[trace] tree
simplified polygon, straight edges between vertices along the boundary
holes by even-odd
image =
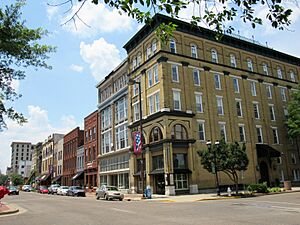
[[[210,149],[205,149],[202,151],[198,151],[198,154],[201,158],[201,163],[204,169],[211,173],[215,173],[219,171],[224,173],[234,182],[236,190],[236,194],[238,194],[238,172],[247,170],[247,167],[249,162],[246,151],[246,147],[244,142],[242,146],[237,142],[227,144],[223,138],[218,145],[212,145]]]
[[[3,174],[0,174],[0,186],[6,186],[6,181],[7,183],[8,176]]]
[[[300,157],[299,150],[298,138],[300,137],[300,83],[296,91],[291,94],[291,101],[289,101],[288,106],[288,118],[287,122],[288,132],[288,137],[293,139],[294,140],[295,140],[298,152],[298,156]]]
[[[120,13],[124,13],[142,23],[144,22],[149,23],[153,15],[157,13],[163,13],[176,18],[180,18],[180,12],[187,7],[193,7],[193,15],[191,15],[191,23],[195,25],[200,22],[202,22],[212,29],[221,34],[225,31],[230,33],[235,29],[231,25],[226,26],[227,22],[231,22],[237,19],[250,24],[254,29],[258,24],[261,25],[264,19],[259,16],[258,12],[262,12],[265,8],[266,12],[264,15],[272,27],[280,29],[284,29],[291,24],[290,18],[293,11],[288,6],[292,1],[287,2],[279,0],[193,0],[189,1],[185,0],[104,0],[103,2],[107,5],[113,8],[118,9]],[[98,0],[61,0],[61,4],[57,4],[54,6],[59,6],[69,4],[72,9],[74,2],[78,1],[80,4],[76,11],[66,23],[78,19],[82,22],[85,23],[83,19],[79,17],[79,12],[86,2],[91,2],[96,5],[101,2]],[[297,1],[294,0],[294,5],[297,5]],[[166,23],[161,25],[166,28]],[[167,23],[167,27],[173,25]]]
[[[8,118],[21,124],[27,121],[21,113],[16,112],[13,107],[7,107],[7,102],[12,102],[22,96],[13,88],[13,81],[21,80],[25,78],[25,73],[22,69],[29,67],[39,68],[40,67],[51,69],[51,67],[46,64],[45,60],[48,59],[47,53],[54,52],[55,48],[51,46],[38,44],[38,41],[47,35],[47,31],[41,28],[33,29],[27,28],[25,25],[25,21],[21,19],[21,8],[25,5],[25,1],[21,0],[16,0],[18,1],[14,4],[0,8],[0,131],[7,127],[5,122],[5,118]]]
[[[10,175],[10,180],[12,181],[13,185],[17,186],[18,185],[22,185],[24,183],[24,179],[23,178],[20,174],[14,173]]]

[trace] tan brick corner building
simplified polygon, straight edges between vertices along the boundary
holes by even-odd
[[[291,94],[295,89],[299,80],[300,68],[300,59],[266,47],[245,39],[224,35],[220,42],[215,41],[215,33],[204,28],[196,27],[184,22],[161,15],[155,15],[150,25],[146,25],[127,42],[124,47],[128,54],[128,69],[129,77],[141,83],[142,105],[142,116],[139,112],[138,85],[128,86],[128,125],[132,132],[138,128],[140,115],[143,118],[143,128],[145,160],[145,185],[150,185],[155,193],[171,195],[182,193],[196,193],[202,189],[211,188],[215,186],[214,176],[202,168],[197,151],[206,148],[206,140],[216,141],[223,137],[229,142],[237,141],[246,143],[248,157],[250,161],[248,168],[244,176],[239,178],[241,183],[251,183],[263,181],[273,184],[289,180],[296,183],[300,181],[299,166],[299,156],[294,143],[287,139],[287,130],[285,124],[287,113],[287,105]],[[140,156],[131,155],[129,180],[131,188],[137,191],[141,191]],[[155,35],[156,28],[163,22],[167,24],[172,22],[178,25],[173,38],[166,44],[162,44]],[[223,186],[231,184],[227,177],[220,174],[220,182]]]

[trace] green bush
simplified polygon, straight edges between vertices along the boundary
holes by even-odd
[[[268,193],[268,189],[267,184],[265,181],[264,183],[254,184],[250,184],[247,188],[248,191],[251,192],[264,193]]]
[[[281,192],[281,188],[279,187],[274,187],[272,188],[268,188],[268,192],[272,193],[273,192]]]

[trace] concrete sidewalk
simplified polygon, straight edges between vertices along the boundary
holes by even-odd
[[[9,204],[3,203],[3,201],[1,205],[0,203],[0,216],[3,215],[5,215],[20,212],[18,211],[20,210],[15,207]]]
[[[235,196],[234,197],[234,192],[232,192],[232,196],[228,196],[227,192],[222,192],[220,197],[216,195],[218,194],[214,193],[208,193],[184,195],[170,196],[153,194],[151,199],[143,199],[141,194],[125,194],[124,200],[127,201],[149,201],[170,202],[193,202],[211,200],[212,200],[233,199],[231,198],[253,197],[267,195],[286,193],[300,192],[300,187],[293,187],[292,190],[289,190],[276,193],[270,193],[266,194],[254,193],[253,195]],[[86,193],[87,195],[85,196],[96,198],[95,196],[95,192],[91,192],[93,193]],[[240,191],[241,194],[244,191]]]

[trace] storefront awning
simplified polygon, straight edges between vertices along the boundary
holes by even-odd
[[[174,173],[177,174],[181,174],[192,173],[192,171],[190,169],[186,168],[179,168],[181,169],[178,168],[176,169],[174,169]]]
[[[73,175],[72,180],[75,180],[80,178],[81,176],[82,174],[83,176],[84,171],[82,171],[78,172],[74,177]]]
[[[46,174],[42,176],[40,180],[42,181],[46,181],[49,177],[50,179],[50,174]]]
[[[61,175],[54,177],[52,180],[52,182],[56,182],[61,179],[62,176]]]
[[[264,158],[262,157],[270,158],[279,157],[281,156],[281,152],[278,151],[270,146],[266,144],[256,144],[257,156],[259,158]]]
[[[152,171],[148,174],[150,175],[163,174],[164,174],[164,169],[156,169]]]

